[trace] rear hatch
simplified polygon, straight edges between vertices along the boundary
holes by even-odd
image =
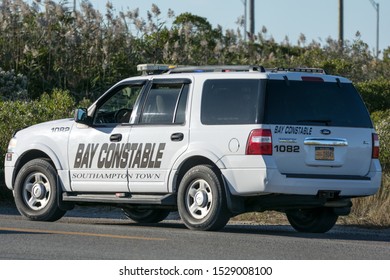
[[[267,81],[264,120],[264,124],[269,124],[272,132],[273,154],[277,167],[281,173],[289,177],[338,178],[351,179],[363,177],[368,173],[372,159],[373,135],[373,126],[367,110],[359,94],[349,80],[325,75],[296,74],[291,76],[276,75]]]

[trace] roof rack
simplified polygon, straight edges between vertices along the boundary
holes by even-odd
[[[183,73],[191,73],[212,72],[266,72],[265,68],[263,66],[249,65],[217,65],[215,66],[211,65],[209,66],[192,66],[176,67],[171,69],[167,72],[168,74]]]
[[[137,71],[142,72],[143,75],[160,74],[164,73],[168,74],[185,73],[191,73],[212,72],[267,72],[263,66],[249,65],[218,65],[212,66],[214,65],[204,66],[182,66],[162,64],[138,64],[137,67]]]
[[[325,70],[320,68],[304,68],[306,67],[299,68],[291,67],[293,68],[276,67],[278,68],[266,69],[269,71],[274,73],[279,72],[294,72],[309,73],[322,74],[326,74]]]

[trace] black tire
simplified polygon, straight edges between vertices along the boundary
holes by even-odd
[[[123,211],[126,217],[136,222],[141,223],[157,223],[167,218],[167,217],[170,213],[170,211],[165,209],[149,209],[129,208],[122,208]]]
[[[28,162],[21,168],[16,177],[14,188],[15,203],[18,210],[23,216],[31,220],[42,221],[55,221],[61,218],[67,211],[60,209],[58,203],[60,198],[61,192],[57,183],[57,173],[54,167],[47,161],[43,159],[35,159]]]
[[[226,225],[230,218],[230,215],[227,207],[225,191],[221,178],[218,172],[214,171],[212,166],[200,165],[192,168],[186,172],[179,185],[177,201],[178,207],[178,211],[183,222],[189,229],[198,230],[208,230],[210,231],[222,229]]]
[[[285,213],[287,217],[289,222],[294,229],[299,232],[320,233],[324,233],[328,231],[336,224],[338,217],[331,208],[317,208],[313,209],[302,209],[290,210]]]

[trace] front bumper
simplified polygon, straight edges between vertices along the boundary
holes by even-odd
[[[7,153],[5,157],[4,169],[4,173],[5,183],[8,189],[13,190],[13,176],[15,165],[16,160],[17,156],[15,153]]]

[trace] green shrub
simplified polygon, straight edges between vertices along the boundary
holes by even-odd
[[[356,87],[360,93],[369,111],[369,112],[382,111],[390,109],[390,81],[381,77],[380,79],[373,80],[357,83]]]
[[[389,110],[383,111],[378,111],[371,114],[371,117],[373,121],[380,140],[380,159],[382,167],[385,171],[390,165],[390,108]]]
[[[59,119],[72,116],[72,112],[75,106],[74,101],[69,92],[55,89],[51,94],[44,93],[38,100],[30,101],[0,101],[0,149],[1,153],[0,158],[0,166],[3,166],[4,162],[4,158],[8,144],[8,143],[12,136],[16,131],[31,125],[51,120]]]
[[[14,70],[8,71],[4,71],[0,66],[0,100],[6,100],[27,99],[27,77],[21,74],[15,74]]]
[[[6,189],[4,182],[3,169],[5,154],[9,141],[14,133],[18,130],[34,124],[61,118],[70,117],[75,106],[74,101],[69,92],[55,89],[51,94],[44,93],[38,100],[30,101],[0,101],[0,165],[0,201],[10,200],[12,196],[12,193]]]

